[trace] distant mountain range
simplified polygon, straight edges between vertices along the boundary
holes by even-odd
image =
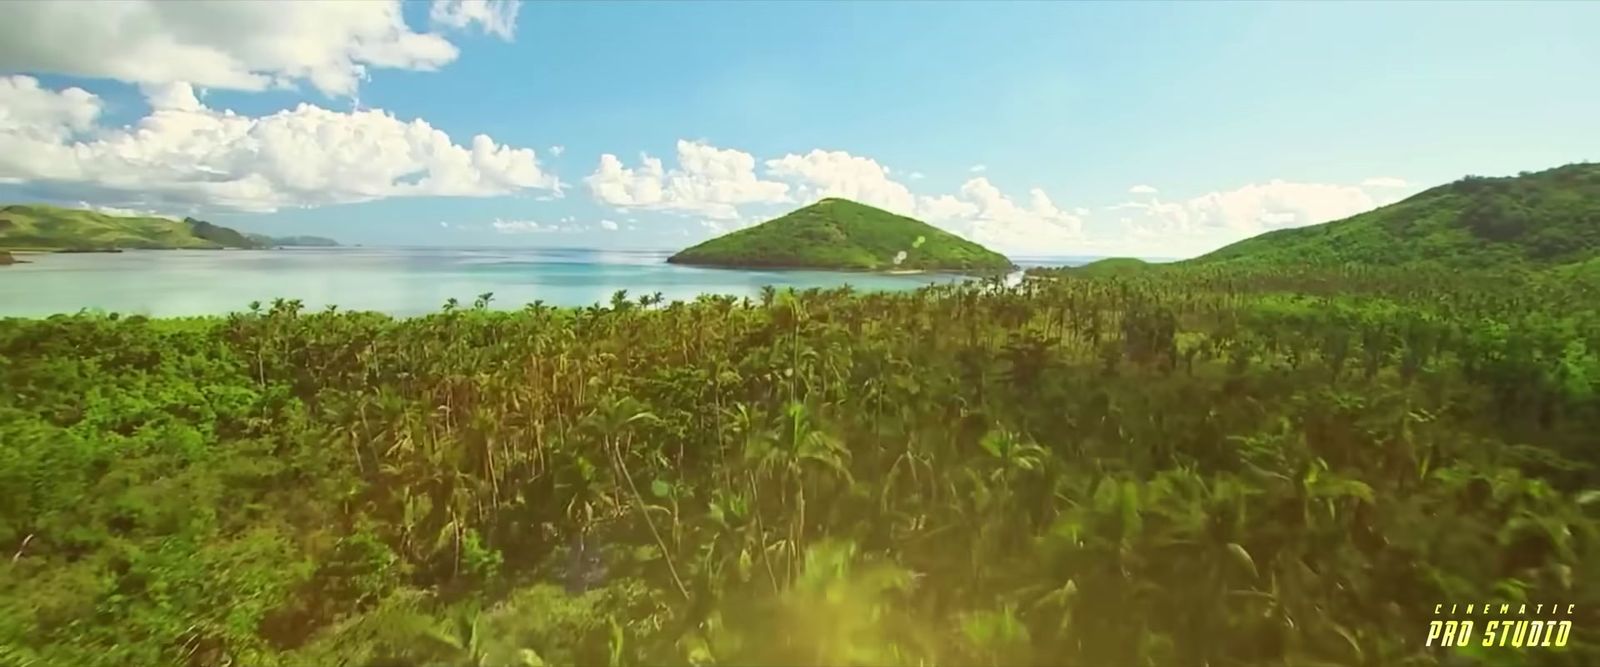
[[[121,216],[89,210],[42,205],[17,204],[0,207],[0,248],[12,250],[87,251],[110,251],[124,249],[191,249],[258,248],[293,246],[337,246],[336,242],[327,238],[308,236],[274,237],[257,234],[249,234],[194,218],[179,220],[150,216]]]

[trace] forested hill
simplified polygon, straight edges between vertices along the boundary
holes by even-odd
[[[980,245],[920,221],[849,200],[828,198],[755,226],[739,230],[683,250],[669,258],[670,263],[731,267],[766,267],[868,270],[895,270],[1003,271],[1013,266],[1007,258]]]
[[[1395,265],[1431,263],[1454,268],[1529,266],[1535,268],[1582,263],[1600,256],[1600,164],[1582,163],[1512,177],[1490,178],[1472,176],[1422,192],[1398,203],[1341,220],[1318,225],[1270,232],[1224,247],[1187,264],[1251,264],[1269,266]]]
[[[256,248],[262,245],[230,228],[191,218],[180,221],[155,216],[120,216],[95,211],[51,206],[18,204],[0,207],[0,248],[49,250],[78,249]]]

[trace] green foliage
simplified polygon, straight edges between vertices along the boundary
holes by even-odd
[[[771,292],[758,301],[709,296],[685,303],[618,297],[585,309],[489,310],[492,294],[418,318],[303,308],[283,300],[224,317],[164,320],[91,314],[0,321],[0,664],[51,665],[800,665],[1446,665],[1464,659],[1421,646],[1435,604],[1525,601],[1600,606],[1600,482],[1593,434],[1600,433],[1600,291],[1556,273],[1188,265],[1111,276],[1053,271],[1008,289],[988,282],[933,286],[913,293]],[[1600,662],[1585,616],[1567,651],[1518,654],[1527,661],[1576,666]]]
[[[190,218],[181,222],[165,218],[141,216],[121,216],[86,210],[70,209],[44,205],[9,205],[0,208],[0,247],[18,249],[158,249],[181,248],[246,248],[261,247],[258,243],[235,230]]]
[[[1013,266],[1004,256],[928,224],[848,200],[829,198],[750,228],[739,230],[681,251],[667,260],[672,263],[734,267],[814,268],[866,270],[933,270],[975,272],[1005,271]]]

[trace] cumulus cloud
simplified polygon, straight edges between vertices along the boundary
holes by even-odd
[[[974,173],[982,173],[988,170],[987,165],[983,164],[975,164],[969,168],[969,172]]]
[[[1375,177],[1364,180],[1361,185],[1364,187],[1379,188],[1405,188],[1410,185],[1406,180],[1395,177]]]
[[[95,122],[103,105],[96,96],[75,88],[58,91],[42,88],[31,76],[0,77],[0,178],[15,182],[43,182],[127,194],[151,202],[207,205],[251,211],[365,201],[395,196],[493,196],[535,187],[559,192],[560,182],[541,169],[533,150],[502,145],[480,133],[463,146],[422,120],[403,121],[381,110],[337,112],[306,104],[257,118],[204,107],[186,83],[149,84],[143,88],[153,111],[128,127],[101,127]]]
[[[776,178],[797,182],[796,192],[800,201],[807,203],[829,197],[846,198],[902,214],[915,213],[916,199],[907,187],[889,178],[889,170],[874,160],[840,151],[813,150],[804,155],[790,154],[766,162],[768,174]]]
[[[0,77],[0,137],[9,136],[44,142],[59,142],[74,134],[91,130],[104,105],[97,96],[75,87],[59,91],[42,88],[35,78],[23,76]]]
[[[166,83],[156,83],[140,84],[139,88],[152,110],[200,111],[203,107],[191,85],[183,82],[168,82]]]
[[[1337,219],[1374,208],[1378,204],[1369,194],[1357,187],[1310,183],[1297,183],[1275,180],[1264,184],[1251,184],[1228,192],[1214,192],[1189,200],[1185,207],[1194,224],[1209,227],[1224,227],[1252,234],[1273,229],[1305,225]]]
[[[514,37],[516,18],[520,8],[520,0],[434,0],[430,9],[430,20],[435,24],[461,29],[469,28],[475,24],[479,26],[487,33],[509,41]]]
[[[1027,204],[1022,204],[1003,194],[1000,189],[983,177],[977,177],[966,182],[961,188],[960,199],[970,203],[976,210],[964,221],[968,238],[983,244],[1009,250],[1040,250],[1046,248],[1067,248],[1081,236],[1083,223],[1081,218],[1058,208],[1044,190],[1037,188],[1030,189]]]
[[[1107,208],[1126,212],[1118,219],[1127,232],[1153,246],[1170,248],[1174,252],[1202,252],[1264,232],[1337,220],[1372,209],[1391,200],[1388,196],[1376,197],[1359,186],[1273,180],[1265,183],[1248,184],[1231,190],[1212,192],[1180,201],[1162,201],[1152,197],[1145,201],[1130,202]]]
[[[565,149],[564,145],[552,145],[549,149],[549,153],[554,157],[558,157],[564,153]]]
[[[268,2],[121,0],[117,2],[10,2],[0,23],[0,66],[11,71],[48,72],[145,84],[184,82],[200,86],[245,90],[292,87],[304,82],[330,96],[352,95],[372,69],[434,70],[458,58],[459,50],[441,34],[415,32],[406,25],[399,0],[348,2]],[[430,13],[435,24],[463,28],[474,25],[507,39],[511,38],[517,7],[515,3],[443,0],[435,2]]]
[[[619,229],[618,223],[608,219],[603,219],[598,222],[600,228],[609,231],[615,231]]]
[[[946,194],[935,196],[920,196],[918,207],[916,212],[925,220],[936,223],[946,223],[970,218],[979,212],[979,207],[972,202]]]
[[[1140,184],[1132,187],[1127,191],[1131,194],[1138,195],[1152,195],[1157,194],[1158,190],[1150,185]]]
[[[621,209],[635,208],[693,213],[716,219],[736,219],[739,215],[737,206],[747,204],[776,203],[790,201],[788,184],[759,178],[756,174],[754,157],[741,151],[717,148],[704,143],[679,140],[677,144],[677,166],[668,171],[659,158],[641,154],[641,165],[636,168],[627,167],[613,154],[602,154],[598,169],[584,180],[597,201]]]
[[[920,180],[926,177],[924,173],[916,171],[912,171],[908,176],[909,180]]]

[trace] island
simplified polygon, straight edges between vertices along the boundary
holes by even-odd
[[[258,249],[294,246],[338,246],[334,240],[313,236],[274,237],[258,234],[250,234],[189,216],[181,220],[157,216],[139,215],[119,215],[97,211],[36,204],[13,204],[0,207],[0,248],[12,250],[76,253],[89,252],[118,252],[125,249]]]
[[[826,198],[777,218],[700,243],[670,256],[667,261],[673,264],[731,268],[776,268],[903,272],[935,271],[969,273],[999,273],[1015,268],[1005,256],[924,222],[846,199]]]
[[[265,247],[279,248],[302,247],[339,247],[340,245],[336,240],[320,236],[298,235],[275,237],[263,234],[250,233],[245,236]]]

